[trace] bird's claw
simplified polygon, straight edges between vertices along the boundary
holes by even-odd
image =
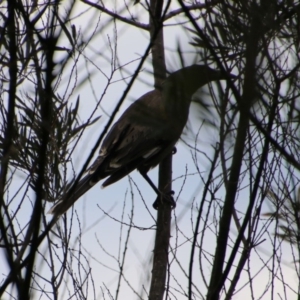
[[[165,204],[169,204],[173,210],[176,206],[176,202],[175,202],[173,197],[174,193],[175,192],[171,190],[169,193],[162,194],[161,196],[158,196],[153,204],[153,208],[157,210],[159,206],[163,201],[164,203]]]

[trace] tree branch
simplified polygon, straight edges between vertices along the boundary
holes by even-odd
[[[81,0],[82,2],[95,8],[101,11],[118,20],[144,30],[149,30],[150,28],[150,26],[142,23],[136,22],[138,21],[131,20],[127,18],[121,16],[120,14],[116,13],[113,12],[100,5],[93,3],[87,0]]]

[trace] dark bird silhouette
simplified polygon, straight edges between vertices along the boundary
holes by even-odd
[[[69,189],[61,200],[51,208],[49,212],[57,216],[66,212],[75,202],[80,197],[99,181],[108,177],[101,186],[105,187],[119,180],[134,170],[137,169],[154,189],[159,196],[161,194],[147,175],[148,170],[159,164],[167,155],[171,153],[183,130],[187,122],[192,95],[202,86],[212,81],[225,79],[221,72],[212,69],[205,65],[193,65],[179,70],[171,74],[164,82],[162,88],[153,90],[145,94],[132,104],[127,109],[107,134],[102,144],[98,157],[87,171],[89,173],[74,187]]]

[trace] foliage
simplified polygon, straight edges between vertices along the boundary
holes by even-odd
[[[299,56],[299,1],[177,1],[117,1],[115,8],[110,1],[33,1],[11,0],[0,2],[0,49],[0,148],[1,162],[0,185],[0,229],[1,265],[5,265],[0,282],[0,297],[16,299],[42,298],[119,299],[127,295],[140,299],[233,299],[238,296],[247,299],[288,299],[300,297],[299,238],[300,103]],[[65,191],[81,177],[130,89],[140,85],[144,93],[149,90],[149,73],[158,87],[164,79],[164,72],[194,63],[207,64],[221,71],[227,79],[196,92],[193,99],[198,110],[191,109],[191,120],[182,141],[190,154],[189,158],[181,155],[183,148],[174,156],[173,187],[178,207],[172,211],[172,222],[170,228],[153,216],[151,192],[133,175],[129,177],[127,187],[102,192],[100,201],[97,192],[88,197],[97,200],[98,209],[92,199],[87,203],[88,213],[78,204],[59,220],[48,218],[48,204],[62,197]],[[171,30],[190,43],[180,42],[172,49],[166,41],[170,42]],[[166,180],[160,188],[170,187],[170,164],[160,172]],[[153,232],[165,234],[164,241],[153,245]],[[148,33],[137,42],[131,37],[136,33]],[[120,99],[118,104],[107,101],[114,97]],[[189,161],[186,166],[176,167],[183,160]],[[151,49],[154,63],[147,59]],[[154,288],[158,280],[162,291]],[[107,119],[106,126],[99,123]],[[128,50],[131,59],[125,58]]]

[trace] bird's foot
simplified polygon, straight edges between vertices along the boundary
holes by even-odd
[[[174,193],[174,191],[170,191],[170,192],[163,194],[162,192],[161,196],[158,196],[153,204],[153,208],[157,210],[160,204],[161,205],[163,201],[165,204],[169,204],[173,210],[176,206],[176,202],[175,202],[173,197]]]

